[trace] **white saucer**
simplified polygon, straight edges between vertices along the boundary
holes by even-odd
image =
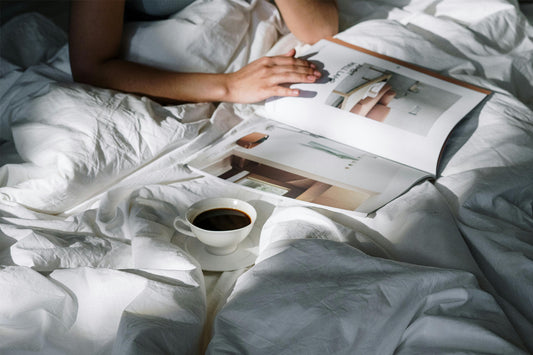
[[[238,245],[237,250],[230,254],[226,255],[216,255],[211,253],[206,250],[205,245],[196,238],[192,237],[188,238],[185,245],[186,249],[200,264],[203,271],[230,271],[240,269],[254,264],[258,255],[258,246],[253,242],[253,238],[249,236]]]

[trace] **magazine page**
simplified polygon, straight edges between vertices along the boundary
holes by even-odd
[[[326,206],[336,209],[353,211],[365,214],[372,212],[403,193],[418,181],[430,176],[426,173],[343,144],[273,121],[263,119],[258,123],[241,127],[222,141],[208,148],[188,164],[202,171],[246,187],[308,203]]]
[[[295,84],[290,86],[301,90],[300,97],[273,98],[267,101],[265,108],[265,116],[284,123],[331,139],[436,175],[438,159],[445,141],[454,126],[491,92],[450,78],[446,78],[404,62],[359,48],[337,40],[322,40],[310,48],[303,57],[316,64],[323,74],[319,82],[308,84]]]

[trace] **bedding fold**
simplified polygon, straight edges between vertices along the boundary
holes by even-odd
[[[187,353],[251,352],[256,353],[474,353],[519,354],[533,350],[532,280],[533,177],[533,29],[512,0],[418,0],[340,1],[342,31],[337,38],[493,90],[493,94],[456,126],[445,147],[440,173],[435,182],[424,181],[371,215],[364,217],[317,207],[304,207],[297,201],[244,188],[193,169],[186,163],[219,140],[236,136],[263,106],[222,103],[164,106],[143,97],[72,83],[65,34],[39,14],[28,14],[2,26],[0,69],[0,155],[0,185],[0,334],[0,352],[10,354],[34,352],[66,354]],[[285,27],[274,5],[265,0],[201,1],[163,22],[129,24],[124,51],[132,59],[174,69],[231,72],[265,54],[278,54],[291,47],[306,48]],[[174,230],[171,221],[191,204],[205,197],[228,196],[249,200],[259,211],[256,234],[260,254],[255,266],[221,274],[204,272],[186,247],[187,238]],[[163,44],[164,51],[154,51],[155,44]],[[179,42],[176,38],[180,34],[192,35]]]
[[[450,351],[467,351],[490,354],[525,353],[504,314],[490,295],[480,290],[473,276],[463,272],[421,267],[369,257],[354,248],[339,242],[313,239],[309,240],[290,240],[274,255],[264,259],[239,278],[232,294],[224,308],[217,315],[214,326],[214,335],[207,350],[208,354],[226,353],[287,354],[306,352],[310,354],[363,352],[376,354]],[[241,326],[245,319],[246,327]]]

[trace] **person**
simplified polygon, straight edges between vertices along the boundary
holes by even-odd
[[[299,91],[288,88],[285,84],[300,82],[308,83],[316,81],[321,75],[312,63],[305,60],[296,58],[294,49],[284,55],[261,58],[232,73],[196,73],[172,72],[132,62],[120,58],[120,47],[127,3],[140,1],[155,8],[160,1],[158,16],[175,10],[179,3],[189,3],[193,0],[80,0],[71,2],[69,37],[69,50],[72,74],[75,81],[116,90],[149,96],[157,100],[176,102],[221,102],[250,103],[259,102],[272,96],[298,96]],[[334,35],[338,30],[338,14],[335,0],[274,0],[289,30],[304,43],[313,43],[324,37]]]

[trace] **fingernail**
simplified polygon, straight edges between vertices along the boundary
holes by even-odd
[[[316,78],[316,76],[312,75],[308,75],[307,78],[309,80],[313,80],[313,82]]]
[[[316,68],[316,65],[312,63],[310,63],[310,67],[314,69]]]
[[[316,70],[315,69],[314,74],[316,77],[321,77],[321,75],[322,75],[320,71]]]

